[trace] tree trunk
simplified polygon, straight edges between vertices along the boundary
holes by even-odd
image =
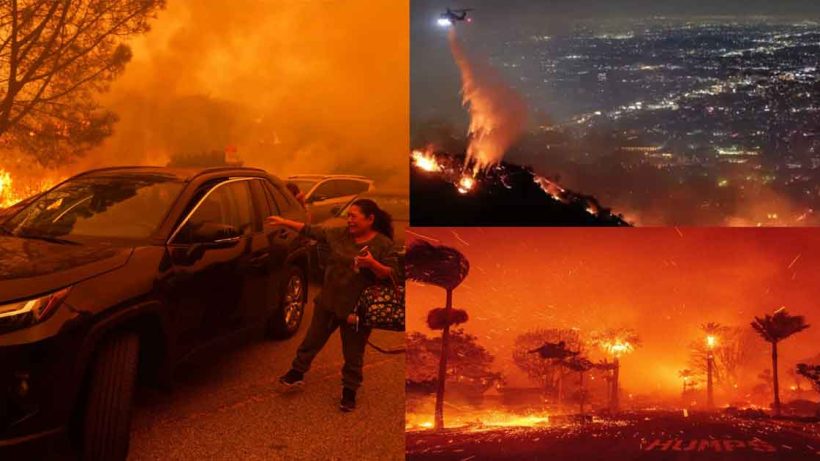
[[[559,370],[558,374],[557,387],[557,405],[559,409],[559,412],[563,401],[563,373]]]
[[[772,358],[773,380],[774,406],[774,412],[775,416],[780,416],[780,402],[779,391],[778,370],[777,359],[778,361],[777,350],[777,343],[772,341]]]
[[[614,364],[612,386],[612,393],[611,408],[612,412],[617,412],[619,409],[619,361],[617,357],[614,360]]]
[[[440,430],[444,429],[443,406],[447,366],[450,312],[452,308],[452,289],[447,289],[446,293],[445,318],[445,326],[442,335],[441,351],[438,376],[435,409],[435,429]]]
[[[710,410],[714,408],[713,390],[713,357],[710,351],[707,356],[707,406]]]

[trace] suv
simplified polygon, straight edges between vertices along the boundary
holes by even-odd
[[[288,177],[288,181],[296,184],[305,195],[305,201],[311,216],[311,222],[319,223],[334,216],[333,211],[337,211],[342,206],[346,204],[353,198],[362,193],[373,190],[373,181],[363,176],[349,175],[294,175]]]
[[[7,459],[3,451],[19,453],[48,445],[44,440],[65,433],[86,459],[119,460],[127,456],[131,400],[137,378],[168,381],[174,365],[219,340],[263,329],[271,337],[286,338],[298,331],[306,304],[308,259],[306,241],[300,234],[280,226],[263,226],[264,216],[279,214],[290,219],[305,220],[305,212],[280,181],[262,170],[247,168],[217,168],[196,170],[144,167],[98,169],[67,179],[20,209],[0,225],[0,459]]]

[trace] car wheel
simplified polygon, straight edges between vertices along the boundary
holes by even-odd
[[[268,330],[268,336],[277,339],[283,339],[293,336],[299,328],[304,313],[307,296],[307,281],[304,272],[299,268],[294,266],[289,269],[284,280],[281,300],[279,306],[275,306],[273,315],[269,323]]]
[[[91,372],[86,410],[84,415],[82,460],[125,460],[128,452],[132,399],[134,391],[139,351],[139,337],[132,333],[125,333],[114,337],[104,343],[96,355]]]

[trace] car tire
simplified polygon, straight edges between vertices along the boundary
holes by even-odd
[[[91,372],[88,390],[88,399],[83,424],[83,442],[82,459],[87,461],[108,460],[125,460],[128,452],[132,401],[136,380],[139,351],[139,337],[133,333],[124,333],[107,340],[97,352]]]
[[[274,306],[274,311],[270,320],[269,319],[267,336],[274,339],[285,339],[294,335],[298,329],[304,316],[305,307],[307,298],[307,279],[304,271],[300,268],[295,266],[291,266],[284,277],[282,288],[282,296],[278,306]]]

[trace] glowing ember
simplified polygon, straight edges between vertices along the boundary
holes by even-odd
[[[458,184],[458,191],[463,194],[465,194],[472,190],[475,185],[475,181],[472,177],[468,176],[463,176],[460,180]]]
[[[437,172],[441,171],[441,168],[436,161],[435,157],[430,153],[425,153],[415,149],[412,153],[412,159],[415,166],[425,171],[432,172]]]

